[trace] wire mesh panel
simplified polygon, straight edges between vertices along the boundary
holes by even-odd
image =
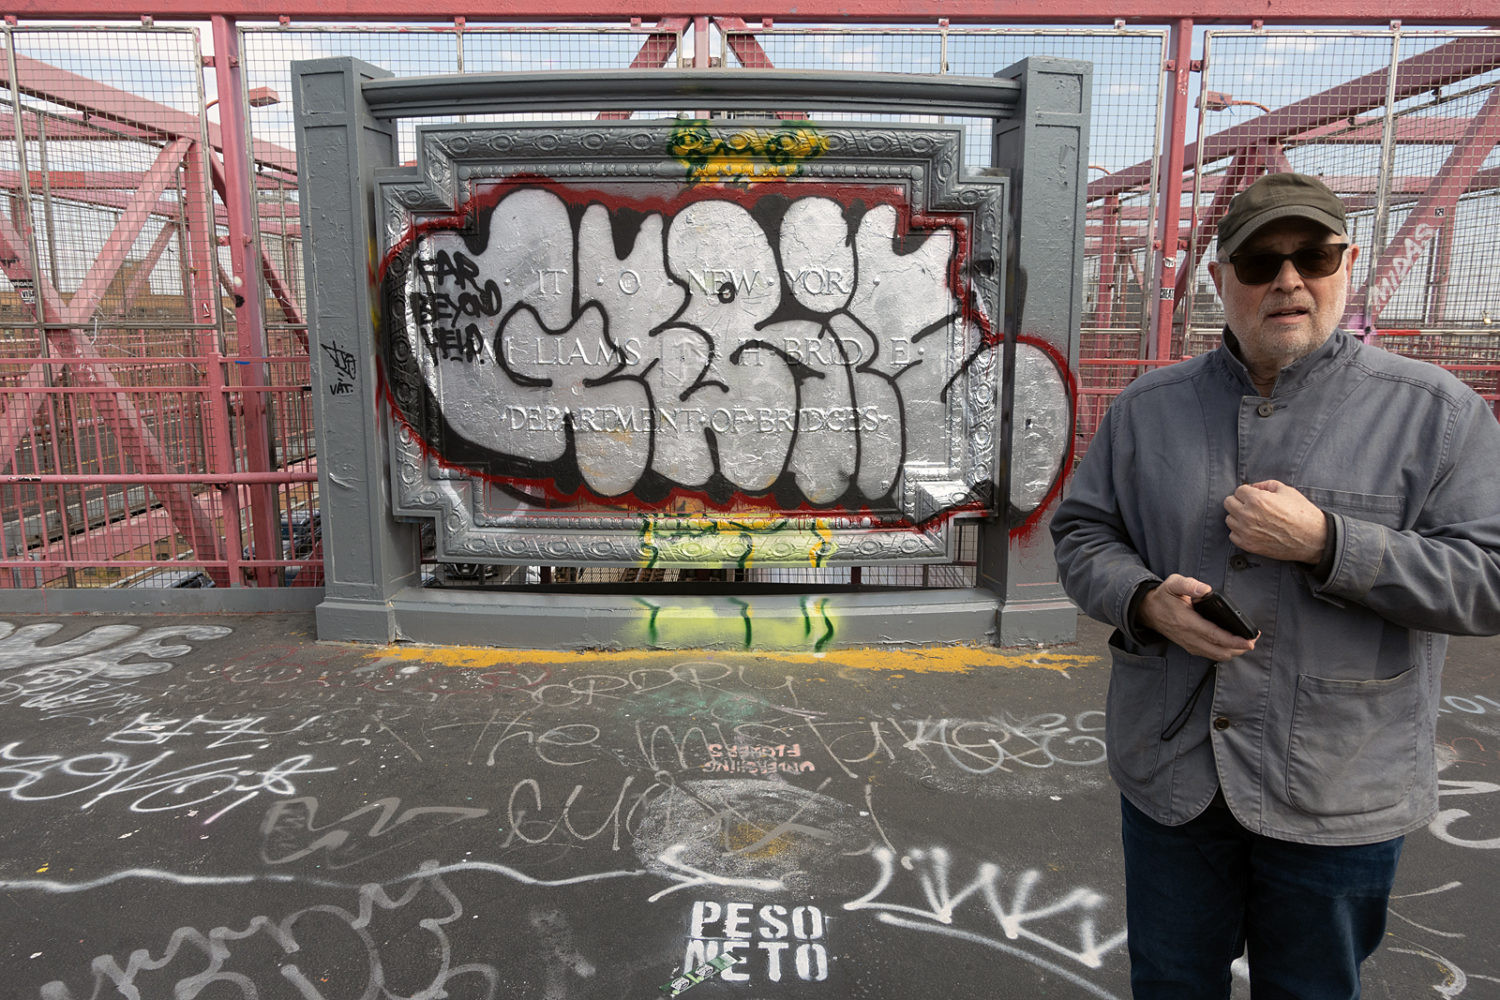
[[[680,26],[475,26],[411,27],[303,26],[243,27],[240,34],[246,108],[257,155],[257,223],[267,306],[269,351],[272,356],[270,410],[280,459],[290,468],[312,470],[315,446],[309,393],[300,224],[295,174],[276,168],[280,162],[295,162],[289,66],[295,60],[351,55],[402,76],[577,69],[661,68],[675,65],[683,56]],[[321,553],[296,542],[289,523],[311,524],[314,538],[321,514],[310,483],[308,496],[281,498],[284,555],[291,559],[312,558],[315,568]],[[527,121],[528,115],[455,115],[402,119],[397,126],[400,159],[414,158],[417,125],[447,122]],[[429,568],[430,580],[451,585],[497,584],[497,574],[462,565],[445,564]],[[591,119],[599,112],[578,112],[548,117]]]
[[[277,95],[278,100],[249,108],[252,139],[291,153],[295,148],[290,66],[293,61],[344,56],[352,56],[401,76],[452,73],[462,70],[460,42],[454,28],[405,28],[369,26],[290,27],[241,27],[241,62],[246,93],[267,92]],[[414,156],[414,147],[403,146],[402,159]],[[294,203],[296,194],[294,187],[286,194]]]
[[[947,33],[935,26],[904,28],[885,27],[877,28],[842,27],[836,28],[761,26],[723,31],[724,45],[732,57],[724,64],[755,68],[773,66],[779,69],[838,70],[857,72],[889,72],[935,74],[946,72],[945,53]]]
[[[1207,33],[1202,88],[1196,102],[1196,144],[1191,184],[1197,226],[1188,232],[1188,267],[1192,276],[1183,311],[1189,333],[1182,351],[1195,354],[1216,344],[1223,317],[1205,265],[1213,251],[1212,232],[1232,196],[1263,173],[1291,170],[1319,176],[1348,203],[1355,241],[1364,242],[1370,233],[1378,194],[1389,73],[1397,35],[1392,32],[1275,31]],[[1367,262],[1362,259],[1354,277],[1357,283]]]
[[[289,68],[292,61],[350,55],[401,76],[584,69],[621,69],[638,62],[650,69],[674,64],[681,49],[681,31],[643,26],[552,26],[456,27],[302,26],[290,27],[242,27],[242,62],[247,93],[266,88],[285,99],[251,108],[252,135],[257,139],[290,151],[294,144]],[[414,157],[416,125],[465,121],[522,120],[516,116],[454,116],[402,119],[398,133],[399,157],[404,161]],[[588,114],[562,117],[596,117]]]
[[[184,143],[202,139],[197,109],[202,105],[196,35],[190,30],[16,30],[11,32],[26,140],[17,151],[29,172],[31,231],[41,273],[55,291],[70,297],[91,277],[101,278],[96,266],[108,245],[113,281],[96,291],[98,311],[106,316],[157,321],[194,322],[183,304],[183,272],[188,255],[181,244],[181,227],[203,224],[203,219],[188,219],[184,187],[197,181],[183,174],[204,164],[186,162]],[[133,207],[146,218],[126,233],[116,226]],[[150,191],[152,204],[131,206],[139,191]],[[133,238],[122,247],[110,243],[127,235]]]
[[[979,75],[1000,69],[1032,54],[1088,60],[1094,67],[1090,130],[1083,327],[1080,333],[1080,361],[1075,374],[1080,392],[1075,425],[1077,451],[1081,454],[1114,394],[1142,371],[1138,366],[1097,362],[1144,357],[1149,315],[1147,308],[1158,183],[1154,160],[1161,143],[1159,110],[1164,77],[1159,70],[1166,53],[1167,33],[1158,30],[1088,29],[1042,31],[1023,29],[953,29],[947,37],[947,67],[950,72]]]
[[[313,458],[313,429],[309,402],[302,244],[297,188],[289,68],[294,60],[350,55],[400,75],[510,72],[628,66],[637,61],[654,66],[668,65],[678,56],[682,41],[678,30],[625,26],[396,27],[336,25],[330,26],[243,26],[240,33],[246,108],[255,150],[256,227],[267,319],[268,353],[279,362],[272,365],[272,417],[282,458],[291,465]],[[415,128],[424,121],[460,121],[456,115],[438,118],[402,120],[398,133],[402,160],[415,156]],[[506,116],[469,116],[466,121],[495,120]]]
[[[0,456],[10,474],[43,480],[36,484],[7,483],[0,497],[12,556],[62,567],[43,581],[83,585],[104,583],[109,575],[87,572],[92,561],[175,559],[184,552],[169,544],[157,555],[154,540],[182,536],[198,558],[218,559],[221,547],[205,502],[189,485],[165,478],[209,469],[201,368],[192,362],[217,336],[212,227],[197,38],[192,30],[13,30],[7,36],[13,55],[16,116],[3,235],[8,245],[6,276],[29,291],[41,330],[5,329],[7,393]]]
[[[1500,136],[1500,99],[1495,90],[1500,73],[1500,35],[1492,33],[1428,33],[1400,38],[1402,65],[1420,65],[1435,85],[1398,98],[1393,108],[1392,143],[1383,180],[1383,213],[1375,212],[1375,226],[1366,251],[1368,262],[1361,300],[1368,323],[1376,329],[1482,330],[1493,296],[1496,202],[1489,175],[1500,162],[1495,145]]]
[[[1500,99],[1494,92],[1500,77],[1500,38],[1490,32],[1391,32],[1326,34],[1299,32],[1208,33],[1199,119],[1201,133],[1194,253],[1201,255],[1186,314],[1186,354],[1210,348],[1223,319],[1203,264],[1211,247],[1205,233],[1223,211],[1229,197],[1264,171],[1292,170],[1319,175],[1349,207],[1351,235],[1362,251],[1354,269],[1347,326],[1391,349],[1451,365],[1481,391],[1494,392],[1487,337],[1442,335],[1483,331],[1489,319],[1498,236],[1494,224],[1497,205],[1489,172],[1499,165]],[[1218,124],[1233,114],[1244,120]]]
[[[661,27],[593,25],[583,26],[521,26],[487,27],[470,25],[462,32],[463,72],[489,73],[558,70],[613,69],[635,66],[639,68],[667,68],[681,64],[684,55],[681,30],[671,25]]]
[[[823,27],[759,27],[726,27],[721,30],[722,53],[714,61],[727,67],[796,70],[938,74],[944,73],[945,34],[936,27],[827,28]],[[989,163],[990,119],[910,114],[901,115],[863,114],[817,111],[819,121],[856,121],[960,124],[964,127],[965,165],[975,170]],[[807,118],[806,108],[771,108],[765,113],[786,118]]]
[[[763,26],[723,17],[700,39],[686,17],[644,25],[253,25],[240,28],[246,118],[251,124],[255,251],[237,276],[231,261],[221,173],[208,155],[221,141],[192,28],[4,28],[4,81],[13,103],[0,144],[0,259],[0,531],[0,586],[115,584],[163,562],[189,561],[220,583],[285,583],[302,566],[316,567],[317,502],[306,339],[304,277],[288,65],[298,59],[350,54],[401,75],[693,66],[987,75],[1032,54],[1085,59],[1094,64],[1085,293],[1077,426],[1080,451],[1112,396],[1145,368],[1155,218],[1162,192],[1185,190],[1183,235],[1188,249],[1173,357],[1213,346],[1223,319],[1205,268],[1213,226],[1233,192],[1267,169],[1319,173],[1347,200],[1359,256],[1348,319],[1383,347],[1443,363],[1491,398],[1500,395],[1491,327],[1500,316],[1497,233],[1500,34],[1474,30],[1208,31],[1202,42],[1204,70],[1189,121],[1186,177],[1159,179],[1166,30],[1091,28]],[[234,327],[246,281],[259,293],[265,314],[265,356]],[[964,119],[967,167],[989,163],[990,121]],[[264,409],[271,456],[252,467],[246,421]],[[280,519],[281,552],[256,551],[253,517]],[[413,157],[415,125],[453,117],[401,121],[401,158]],[[227,484],[249,467],[268,468],[276,482]],[[798,583],[885,585],[869,566],[863,576]],[[432,566],[434,576],[467,586],[461,570]],[[470,116],[468,120],[534,120],[519,116]],[[541,566],[531,576],[565,582]],[[245,563],[277,572],[245,575]],[[797,118],[804,108],[765,109]]]
[[[1136,366],[1095,363],[1095,359],[1144,358],[1149,314],[1147,308],[1158,183],[1154,160],[1161,143],[1159,109],[1164,78],[1160,70],[1167,43],[1166,32],[1117,29],[1050,31],[1008,29],[952,31],[948,43],[949,71],[978,74],[1003,68],[1031,54],[1042,54],[1090,61],[1094,68],[1090,128],[1083,325],[1080,335],[1080,361],[1075,374],[1080,391],[1075,427],[1078,450],[1087,445],[1113,394],[1141,372]]]
[[[224,206],[213,193],[223,182],[220,131],[207,117],[199,39],[194,28],[8,29],[7,83],[15,110],[0,159],[7,196],[0,208],[5,285],[0,292],[0,450],[0,527],[5,534],[0,586],[194,586],[244,583],[237,565],[258,553],[238,540],[253,525],[232,482],[247,465],[249,401],[284,390],[226,393],[241,367],[224,359],[236,339],[224,332],[245,282],[231,275]],[[305,410],[285,406],[278,415],[292,432],[279,451],[308,458],[312,442]],[[289,152],[259,162],[272,193],[295,184],[295,159]],[[282,259],[295,258],[296,223],[284,213],[273,228]],[[301,369],[284,398],[297,400],[306,381],[305,347]],[[281,551],[257,554],[284,566]],[[259,582],[282,582],[282,574],[262,573]]]

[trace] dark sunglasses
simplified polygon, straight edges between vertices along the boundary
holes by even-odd
[[[1279,274],[1288,259],[1303,278],[1322,278],[1334,274],[1341,265],[1344,253],[1351,244],[1335,243],[1308,246],[1286,254],[1270,252],[1248,252],[1231,255],[1229,261],[1239,282],[1246,285],[1260,285],[1272,282]]]

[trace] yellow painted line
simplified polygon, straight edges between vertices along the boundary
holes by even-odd
[[[763,661],[811,667],[911,673],[967,673],[978,670],[1037,668],[1063,671],[1091,666],[1101,661],[1099,656],[1061,652],[1042,648],[1005,650],[980,647],[951,646],[910,649],[859,648],[830,650],[823,654],[801,652],[668,649],[605,651],[522,650],[487,647],[400,645],[369,652],[366,657],[468,669],[488,669],[517,665],[608,667],[612,664],[635,664],[647,662],[707,660],[729,663]]]
[[[490,668],[521,664],[553,666],[582,665],[659,661],[680,653],[687,653],[679,659],[724,660],[734,655],[712,650],[657,650],[575,651],[508,649],[486,647],[401,645],[387,647],[367,654],[367,658],[386,658],[412,662],[432,663],[444,666],[471,668]]]
[[[761,658],[805,662],[821,662],[844,668],[875,671],[899,671],[909,673],[959,673],[1000,668],[1041,668],[1061,671],[1083,667],[1096,663],[1100,658],[1092,655],[1061,653],[1044,649],[1006,650],[977,647],[946,646],[917,649],[888,650],[876,648],[861,648],[829,651],[821,659],[809,654],[761,654]]]

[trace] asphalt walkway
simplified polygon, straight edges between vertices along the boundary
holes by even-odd
[[[231,617],[9,617],[0,629],[0,996],[20,998],[417,998],[661,998],[672,983],[700,998],[1054,999],[1128,996],[1116,797],[1103,766],[1104,628],[1082,620],[1078,643],[1046,649],[795,654],[556,653],[317,644],[310,614]],[[1385,946],[1366,967],[1367,999],[1500,996],[1500,639],[1454,640],[1440,725],[1443,815],[1409,838]],[[678,972],[727,954],[736,962],[694,984]]]

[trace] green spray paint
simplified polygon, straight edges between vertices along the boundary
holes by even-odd
[[[836,632],[833,623],[826,610],[828,598],[818,598],[816,609],[816,613],[822,621],[824,628],[823,634],[814,642],[814,650],[821,653],[832,640]],[[805,596],[802,600],[802,607],[804,618],[804,634],[810,638],[812,629],[812,618],[807,609],[807,600]]]
[[[730,602],[740,607],[744,626],[744,647],[747,651],[752,648],[753,636],[753,629],[750,605],[741,599],[730,597]]]
[[[638,606],[636,644],[653,648],[730,648],[748,651],[782,649],[821,652],[831,647],[837,635],[834,597],[801,596],[791,608],[779,603],[757,606],[755,598],[724,596],[711,599],[687,598],[679,605],[670,598],[633,597]]]
[[[658,633],[657,618],[662,610],[660,606],[636,596],[635,601],[639,604],[649,609],[650,614],[647,624],[647,634],[650,645],[654,646],[658,645]]]

